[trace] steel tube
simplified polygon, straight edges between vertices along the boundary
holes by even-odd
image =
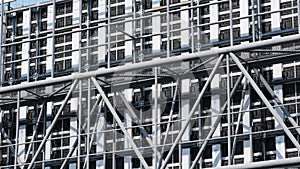
[[[19,130],[20,114],[20,103],[21,91],[18,91],[17,96],[18,97],[17,104],[16,120],[16,127],[15,131],[16,129],[15,145],[14,164],[14,169],[18,168],[17,167],[18,152],[18,148],[19,134]]]
[[[230,93],[230,66],[229,59],[230,59],[227,53],[226,58],[226,67],[227,79],[227,83],[226,87],[227,91],[227,121],[228,126],[227,130],[228,134],[228,139],[227,137],[228,141],[227,143],[228,149],[228,157],[232,156],[231,155],[231,137],[230,139],[231,135],[231,123],[230,106],[230,98],[231,100]],[[231,165],[231,161],[229,157],[228,160],[228,165]]]
[[[213,56],[224,53],[234,52],[246,50],[253,49],[265,46],[273,45],[282,43],[286,43],[290,41],[295,41],[300,39],[300,35],[289,35],[291,36],[280,37],[273,39],[266,40],[262,41],[253,42],[248,44],[243,44],[211,50],[203,51],[191,54],[184,54],[179,56],[166,58],[155,59],[148,61],[141,62],[133,64],[124,65],[116,67],[107,68],[103,68],[93,71],[81,73],[74,73],[74,74],[62,77],[50,78],[32,83],[31,82],[5,87],[0,88],[0,93],[6,93],[19,90],[23,90],[28,88],[32,88],[40,86],[51,85],[56,83],[60,83],[70,81],[77,79],[81,79],[88,78],[94,76],[102,76],[115,73],[119,73],[129,71],[148,68],[156,66],[169,64],[177,62],[181,62],[186,60],[206,57]]]
[[[254,168],[252,169],[263,168],[268,168],[279,167],[283,167],[288,166],[286,167],[295,166],[295,167],[298,166],[300,163],[300,157],[294,157],[296,158],[279,159],[266,161],[262,161],[253,163],[239,164],[229,166],[217,167],[214,169],[247,169]]]

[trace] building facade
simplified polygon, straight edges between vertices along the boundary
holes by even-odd
[[[299,21],[299,0],[72,0],[54,0],[26,6],[14,7],[2,1],[1,27],[0,114],[0,168],[39,168],[54,169],[59,168],[116,169],[161,168],[174,169],[205,168],[249,168],[272,167],[294,167],[299,165],[300,139],[300,105],[298,101],[300,92]]]

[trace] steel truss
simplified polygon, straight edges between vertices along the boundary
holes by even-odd
[[[32,95],[37,100],[43,98],[52,98],[63,90],[67,91],[57,113],[47,128],[46,132],[33,157],[29,160],[29,156],[36,133],[35,130],[27,151],[24,163],[18,159],[18,147],[20,144],[9,139],[3,127],[1,129],[1,134],[9,146],[10,150],[14,153],[15,161],[15,166],[30,168],[41,163],[36,161],[40,152],[45,151],[45,146],[50,137],[57,122],[70,98],[75,96],[80,98],[83,92],[87,91],[89,98],[92,97],[91,91],[95,90],[96,102],[92,105],[91,100],[88,98],[87,119],[77,131],[79,135],[69,151],[66,157],[59,162],[62,169],[70,162],[74,162],[74,158],[78,158],[78,162],[84,162],[84,167],[88,168],[88,161],[93,155],[106,156],[107,152],[100,152],[93,154],[89,153],[94,139],[97,133],[95,127],[92,132],[84,130],[91,127],[90,118],[99,109],[106,107],[112,114],[117,126],[120,128],[131,148],[122,151],[138,157],[141,163],[144,168],[150,168],[143,154],[144,149],[150,149],[158,160],[157,168],[163,169],[166,168],[173,153],[178,147],[185,144],[182,140],[184,133],[188,132],[188,127],[195,118],[195,113],[199,113],[199,105],[207,89],[214,77],[226,57],[227,89],[226,91],[227,95],[226,100],[205,138],[198,141],[199,150],[191,165],[192,169],[197,166],[207,146],[212,140],[217,138],[212,138],[217,128],[221,122],[222,115],[226,114],[230,117],[232,113],[228,107],[230,107],[230,102],[238,87],[242,86],[243,91],[237,122],[239,125],[244,113],[250,112],[244,108],[246,100],[245,95],[247,89],[251,86],[258,95],[272,115],[282,128],[284,132],[292,142],[299,153],[300,145],[294,134],[300,135],[300,130],[297,124],[258,69],[250,67],[234,53],[263,47],[267,45],[272,45],[295,40],[300,38],[300,35],[291,35],[293,36],[282,37],[275,40],[267,40],[223,48],[191,54],[148,61],[122,66],[81,73],[75,73],[66,77],[51,78],[33,83],[29,83],[0,88],[0,93],[4,94],[17,91],[17,98],[14,98],[17,110],[16,114],[19,116],[21,100],[27,98],[20,95],[22,91],[33,94],[30,89],[40,86],[48,86],[61,83],[69,83],[46,96]],[[166,141],[168,134],[165,135],[162,144],[157,143],[151,134],[147,133],[145,126],[139,119],[131,104],[126,99],[122,90],[115,91],[115,96],[119,96],[128,111],[131,121],[137,125],[142,135],[146,140],[149,145],[148,148],[137,146],[130,133],[131,128],[125,125],[118,114],[116,107],[108,98],[109,93],[104,89],[108,84],[99,79],[112,74],[133,71],[143,68],[156,67],[161,67],[163,70],[165,65],[169,64],[197,58],[206,58],[212,56],[216,59],[213,69],[209,71],[209,75],[196,100],[188,114],[188,116],[178,120],[183,123],[173,144],[167,144]],[[226,168],[245,168],[281,166],[299,163],[299,158],[291,158],[267,162],[269,163],[257,162],[252,162],[248,164],[238,165],[233,165],[236,148],[236,142],[242,135],[238,134],[239,126],[233,132],[228,134],[228,142],[233,144],[228,144],[228,162],[229,166]],[[175,91],[172,98],[172,105],[166,131],[166,134],[170,132],[175,102],[180,90],[179,85],[187,71],[185,70],[181,77],[176,74],[177,79],[175,79],[176,85]],[[232,90],[229,85],[230,68],[238,68],[241,73]],[[252,69],[272,97],[270,102],[250,74]],[[87,155],[80,154],[80,133],[88,133],[87,142]],[[38,116],[36,123],[37,128],[45,110],[44,108],[47,103],[43,100],[43,104]],[[283,116],[291,123],[292,127],[288,127]],[[79,120],[82,115],[82,111],[79,111],[77,116]],[[158,82],[158,76],[154,75],[156,86]],[[94,126],[97,126],[99,119],[98,115]],[[167,152],[164,157],[164,149],[169,148]],[[83,81],[87,83],[87,87],[83,87]],[[232,126],[230,118],[227,125]],[[171,74],[175,71],[167,68]],[[158,101],[156,101],[154,106],[158,106]],[[254,133],[248,133],[250,138]],[[79,155],[76,155],[76,149]],[[195,67],[190,70],[195,70]],[[161,125],[156,123],[154,125]]]
[[[292,143],[298,155],[300,150],[299,138],[300,132],[299,126],[287,108],[290,104],[285,104],[264,77],[260,66],[294,60],[300,61],[297,57],[300,51],[294,50],[277,50],[263,49],[267,47],[300,40],[300,34],[281,37],[274,37],[268,40],[256,41],[255,21],[257,21],[259,40],[284,33],[291,33],[300,32],[300,28],[294,27],[290,30],[269,32],[262,37],[262,17],[288,11],[293,11],[300,8],[300,0],[297,0],[298,5],[287,8],[261,12],[260,6],[255,14],[254,5],[255,0],[251,0],[252,8],[252,15],[233,17],[232,0],[210,1],[206,3],[190,1],[170,5],[170,0],[167,0],[167,5],[139,12],[135,4],[132,13],[114,17],[108,12],[107,17],[95,20],[92,25],[83,26],[82,13],[79,14],[79,24],[69,26],[71,31],[60,33],[54,28],[41,37],[25,38],[21,41],[13,41],[3,45],[3,36],[0,37],[1,49],[15,45],[25,44],[48,38],[53,40],[52,48],[55,46],[54,38],[74,32],[80,34],[87,30],[87,46],[60,52],[54,50],[49,54],[7,61],[0,59],[4,66],[31,60],[51,57],[53,63],[55,54],[64,54],[68,52],[77,52],[80,59],[78,68],[74,68],[73,73],[62,77],[54,77],[54,70],[51,70],[49,78],[29,83],[29,73],[26,78],[27,82],[15,85],[0,87],[0,144],[0,155],[5,148],[7,152],[7,162],[13,160],[12,164],[4,168],[43,168],[57,166],[61,169],[68,168],[91,168],[91,161],[98,161],[97,166],[105,167],[111,157],[112,168],[117,168],[118,157],[122,156],[124,162],[129,159],[127,168],[132,168],[133,159],[138,157],[139,167],[163,169],[172,167],[172,162],[176,157],[176,152],[183,154],[187,152],[189,162],[179,159],[179,164],[183,162],[189,166],[178,166],[184,168],[197,168],[205,162],[205,152],[209,146],[219,145],[226,141],[227,155],[226,161],[228,165],[216,168],[246,168],[291,166],[300,164],[298,157],[260,162],[255,162],[253,149],[250,145],[250,160],[244,164],[236,164],[235,159],[238,155],[238,141],[248,141],[252,142],[255,137],[286,136]],[[140,41],[141,53],[139,57],[134,51],[131,58],[124,59],[124,65],[112,66],[109,51],[107,65],[100,65],[102,68],[84,71],[80,56],[83,49],[90,53],[93,48],[106,46],[110,49],[111,43],[124,42],[133,42],[132,50],[136,51],[137,41]],[[188,27],[183,26],[175,30],[171,28],[171,15],[177,12],[185,12],[200,15],[201,7],[212,5],[219,5],[227,1],[229,5],[229,19],[214,21],[207,23],[195,22],[191,16]],[[230,40],[216,43],[218,46],[227,43],[231,46],[201,51],[193,36],[197,33],[197,39],[201,41],[202,27],[229,22],[229,28]],[[240,124],[244,123],[245,115],[251,116],[252,112],[261,109],[267,109],[280,127],[266,131],[252,132],[253,123],[250,119],[249,132],[240,133]],[[190,47],[179,49],[177,53],[185,52],[190,53],[171,57],[171,34],[189,30],[193,33]],[[143,52],[146,38],[164,35],[166,35],[167,51],[144,57]],[[125,40],[113,41],[109,32],[105,42],[93,46],[90,41],[90,30],[95,29],[115,30],[125,35]],[[224,102],[220,104],[220,109],[214,114],[205,115],[201,108],[208,91],[217,95],[225,94]],[[146,34],[143,25],[145,19],[153,19],[167,15],[166,32]],[[252,35],[235,39],[233,35],[233,22],[251,18],[252,22]],[[190,139],[191,127],[199,120],[213,119],[207,133],[194,140]],[[71,139],[67,152],[59,158],[48,157],[52,154],[51,144],[57,139]],[[24,112],[29,114],[28,106],[34,107],[36,118],[31,121],[34,128],[31,138],[23,138],[18,133],[26,132],[20,127],[28,124]],[[73,119],[73,124],[69,123],[75,135],[61,136],[54,131],[59,122],[63,118]],[[9,11],[4,11],[4,5],[1,5],[1,26],[4,21],[4,16],[29,8],[38,8],[44,5],[53,5],[53,10],[60,0],[54,0],[40,4]],[[150,108],[144,102],[133,105],[132,97],[134,90],[140,93],[141,97],[146,97],[145,93],[151,91]],[[222,91],[214,91],[210,88],[216,77],[222,75],[226,76],[226,89]],[[264,53],[262,52],[278,53],[282,55],[246,60],[239,53]],[[266,107],[256,108],[250,108],[250,92],[257,94],[262,102]],[[231,103],[238,90],[242,91],[238,111],[233,112]],[[185,80],[196,81],[200,90],[194,93],[184,91],[188,87]],[[175,88],[168,99],[164,100],[162,88],[163,83]],[[218,134],[223,118],[227,118],[227,134],[222,136]],[[119,29],[118,24],[133,24],[134,33]],[[236,82],[231,79],[231,72],[241,72]],[[17,120],[10,122],[4,122],[4,113]],[[108,149],[107,135],[112,135],[112,149]],[[150,122],[142,119],[145,112],[152,115]],[[170,110],[161,110],[166,101],[171,103]],[[54,10],[52,19],[49,23],[54,24],[57,18]],[[235,45],[233,43],[251,39],[253,41]],[[109,12],[114,5],[108,0],[107,8]],[[151,73],[145,74],[139,70],[152,69]],[[112,116],[112,125],[107,122],[108,114]],[[117,149],[117,141],[123,143],[123,148]],[[135,24],[141,20],[141,29],[137,29]],[[196,148],[197,152],[191,157],[191,148]],[[193,67],[188,63],[193,61],[200,62]],[[64,113],[71,101],[72,109]],[[57,112],[53,113],[54,107],[53,102],[58,106]],[[206,127],[198,124],[199,132]],[[136,127],[139,134],[134,136],[133,131]],[[258,83],[262,84],[266,91],[262,91]],[[3,81],[3,72],[0,72],[0,81]],[[297,22],[300,26],[300,14],[299,11]],[[0,26],[0,32],[4,32],[5,27]],[[192,105],[187,110],[183,110],[186,105]],[[162,119],[162,113],[167,114],[167,118]],[[149,162],[149,155],[152,159],[152,168]],[[87,10],[87,15],[91,16],[91,10]],[[236,122],[231,118],[237,114]],[[203,80],[204,84],[200,85],[199,79]],[[36,90],[46,90],[37,94]],[[252,78],[254,73],[259,80]],[[125,17],[119,21],[117,17]],[[281,84],[281,80],[273,83]],[[141,0],[141,10],[144,4]],[[162,126],[167,126],[164,132]],[[81,7],[83,0],[79,0]],[[159,57],[166,54],[166,58]],[[209,47],[214,44],[205,44]],[[172,66],[179,63],[181,66]],[[291,79],[295,82],[300,79]],[[15,138],[10,140],[15,133]],[[211,109],[215,108],[210,104]],[[136,4],[135,0],[131,3]]]

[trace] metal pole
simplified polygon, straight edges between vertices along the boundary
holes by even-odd
[[[233,17],[232,4],[232,0],[229,0],[229,5],[230,11],[229,16],[230,14],[230,46],[233,46]]]
[[[251,4],[252,18],[252,41],[255,42],[255,17],[254,14],[255,16],[254,11],[254,0],[251,0]]]
[[[234,158],[236,147],[237,138],[236,134],[238,133],[239,129],[239,125],[241,121],[242,117],[242,113],[243,115],[245,113],[240,111],[243,111],[244,102],[245,98],[245,94],[247,94],[245,92],[247,85],[246,81],[243,86],[242,96],[240,104],[240,108],[239,110],[241,113],[239,113],[237,122],[237,126],[235,132],[236,133],[232,133],[235,135],[233,141],[232,153],[230,158],[231,162],[231,164],[234,164]]]
[[[231,57],[242,72],[246,77],[251,85],[260,97],[264,103],[268,108],[274,117],[278,122],[281,126],[287,135],[293,143],[298,150],[299,152],[300,150],[300,145],[291,132],[287,127],[282,119],[278,114],[276,110],[274,109],[260,89],[252,78],[247,71],[243,66],[239,60],[233,53],[229,53]]]
[[[212,135],[213,135],[219,124],[222,118],[222,115],[225,110],[227,106],[227,102],[229,101],[226,101],[221,109],[220,114],[217,118],[213,125],[212,124],[211,129],[208,134],[204,141],[201,145],[201,147],[190,168],[191,169],[193,169],[197,164],[199,159],[202,155],[205,149],[207,144],[208,144],[208,139],[210,139]],[[231,98],[237,89],[241,80],[242,80],[243,74],[241,74],[238,79],[230,94],[230,98]]]
[[[0,71],[1,71],[0,74],[0,78],[1,86],[2,86],[4,79],[4,64],[3,64],[4,62],[2,50],[3,35],[2,37],[4,30],[3,32],[4,23],[3,25],[4,15],[4,0],[1,0],[1,12],[0,31],[1,35],[0,36],[0,46],[1,44],[0,51],[0,62],[1,60]]]
[[[79,42],[78,57],[78,72],[81,73],[82,71],[82,49],[81,51],[82,47],[82,42],[81,44],[82,40],[82,12],[79,12],[79,30],[80,28],[79,35],[79,40],[78,44]],[[79,0],[79,9],[82,10],[82,0]],[[88,29],[87,30],[88,32]]]
[[[203,96],[205,91],[217,70],[224,56],[225,55],[221,54],[214,67],[206,82],[201,91],[188,116],[180,131],[173,144],[170,150],[167,155],[165,160],[161,167],[161,169],[163,169],[166,167],[167,163],[173,152],[175,148],[179,142],[181,138],[188,126],[190,121],[196,110],[199,105],[200,101],[201,100]]]
[[[230,59],[227,53],[226,58],[226,63],[227,79],[227,86],[226,84],[227,88],[227,116],[228,126],[227,130],[228,134],[228,139],[227,137],[228,141],[227,145],[228,147],[228,165],[231,165],[231,159],[230,161],[231,153],[231,137],[230,139],[231,135],[231,123],[230,108],[231,108],[230,105],[230,70],[229,59]]]
[[[90,153],[90,118],[91,102],[90,104],[91,100],[91,81],[92,80],[88,79],[88,89],[87,104],[87,123],[86,121],[87,125],[87,137],[86,152],[87,152],[86,157],[86,161],[87,161],[86,165],[87,169],[89,169]],[[92,140],[91,141],[92,143]]]
[[[20,98],[21,96],[20,91],[18,91],[17,96],[18,97],[17,104],[16,120],[16,130],[15,145],[14,164],[14,169],[18,168],[17,167],[18,151],[19,134],[19,129],[20,113]]]
[[[111,104],[109,100],[105,94],[101,87],[95,78],[96,77],[91,77],[91,79],[99,92],[102,98],[106,104],[113,116],[123,132],[125,136],[128,140],[132,147],[134,151],[140,160],[143,166],[147,169],[149,168],[149,167],[139,150],[138,148],[130,136],[126,129],[124,125],[118,116],[115,110]]]
[[[190,26],[191,24],[190,29],[190,36],[191,40],[192,52],[193,54],[195,51],[195,44],[194,40],[195,42],[194,33],[194,24],[193,20],[194,21],[193,17],[194,11],[196,9],[192,8],[190,10],[191,15],[190,20]],[[194,1],[191,1],[190,4],[191,7],[193,7]],[[198,14],[197,16],[199,16]]]
[[[134,38],[133,38],[132,42],[133,48],[133,54],[132,52],[133,58],[133,63],[136,63],[136,54],[137,56],[136,49],[136,11],[137,13],[136,8],[136,0],[133,0],[132,4],[133,2],[133,29],[132,33]]]
[[[262,34],[262,16],[260,15],[257,16],[258,20],[257,24],[258,26],[258,36],[259,40],[261,40]],[[257,0],[257,13],[261,13],[261,4],[260,0]]]
[[[197,19],[197,28],[196,26],[197,30],[197,52],[200,52],[201,46],[201,40],[202,40],[201,36],[202,30],[201,32],[201,27],[199,26],[200,24],[200,20],[201,19]],[[201,13],[200,12],[201,8],[197,8],[197,16],[200,18],[201,17]],[[201,1],[197,1],[197,6],[199,6],[200,2]]]
[[[35,153],[35,154],[32,159],[28,167],[28,168],[32,168],[32,167],[34,163],[34,162],[41,151],[43,147],[50,135],[52,131],[52,130],[56,124],[56,122],[57,122],[60,115],[61,114],[64,107],[67,103],[69,98],[71,95],[77,84],[78,80],[75,80],[72,85],[67,95],[63,101],[62,104],[59,109],[56,115],[53,120],[51,125],[49,126],[47,131],[40,145]]]
[[[55,64],[55,36],[54,38],[55,33],[56,13],[56,0],[53,0],[53,9],[52,13],[53,11],[52,15],[53,19],[52,20],[52,57],[51,55],[52,59],[51,57],[52,64],[51,75],[52,78],[54,78],[54,67],[53,67]]]
[[[297,19],[298,25],[298,34],[300,34],[300,11],[299,13],[300,7],[300,0],[297,0],[297,9],[298,13],[297,11],[298,15],[298,21]]]
[[[170,48],[171,50],[170,43],[170,0],[166,0],[167,2],[167,58],[170,57]]]
[[[111,9],[111,4],[110,0],[106,2],[108,2],[107,8],[108,6],[107,19],[108,19],[107,30],[108,39],[107,40],[107,67],[110,68],[111,60],[110,54],[111,38],[111,17],[110,13]]]
[[[82,80],[79,80],[79,84],[78,91],[79,89],[78,101],[79,99],[78,104],[79,104],[78,107],[78,117],[77,115],[78,121],[78,128],[77,130],[78,134],[77,141],[78,139],[77,146],[77,169],[80,169],[80,165],[81,159],[80,161],[81,147],[81,132],[82,116]],[[82,128],[84,129],[83,126]]]
[[[249,169],[266,168],[274,168],[290,166],[298,166],[300,163],[300,157],[294,157],[292,158],[280,159],[265,161],[256,162],[252,163],[239,164],[228,166],[217,167],[214,169]]]
[[[161,154],[165,153],[164,152],[165,145],[167,140],[167,138],[170,128],[172,122],[171,122],[175,106],[175,103],[178,90],[179,83],[179,79],[177,79],[176,84],[176,86],[175,91],[173,96],[171,108],[168,121],[167,125],[167,129],[166,130],[164,139],[162,144],[163,146],[161,150]],[[157,168],[160,168],[162,162],[163,156],[161,156],[159,160],[159,167]]]
[[[157,151],[158,133],[158,123],[157,125],[158,119],[158,110],[157,112],[158,106],[158,90],[157,92],[158,88],[158,81],[157,77],[158,73],[158,67],[153,68],[155,69],[155,77],[154,82],[155,80],[154,89],[155,90],[154,97],[154,117],[153,121],[154,125],[154,147]],[[156,151],[154,153],[154,161],[155,161],[153,165],[153,168],[156,169],[157,167],[157,163],[158,159]],[[160,156],[159,158],[161,158]]]
[[[139,36],[140,40],[140,61],[143,61],[144,57],[144,52],[145,42],[145,38],[143,37],[144,31],[144,23],[143,18],[144,20],[143,16],[144,12],[143,6],[144,8],[144,0],[141,0],[140,3],[140,17],[139,15],[140,19],[140,38]]]

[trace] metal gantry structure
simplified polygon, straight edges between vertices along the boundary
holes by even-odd
[[[0,116],[0,168],[21,168],[120,169],[154,168],[161,169],[236,168],[296,167],[300,164],[300,127],[300,105],[298,101],[300,97],[300,56],[299,0],[122,0],[55,0],[12,9],[9,2],[1,1],[1,25]]]

